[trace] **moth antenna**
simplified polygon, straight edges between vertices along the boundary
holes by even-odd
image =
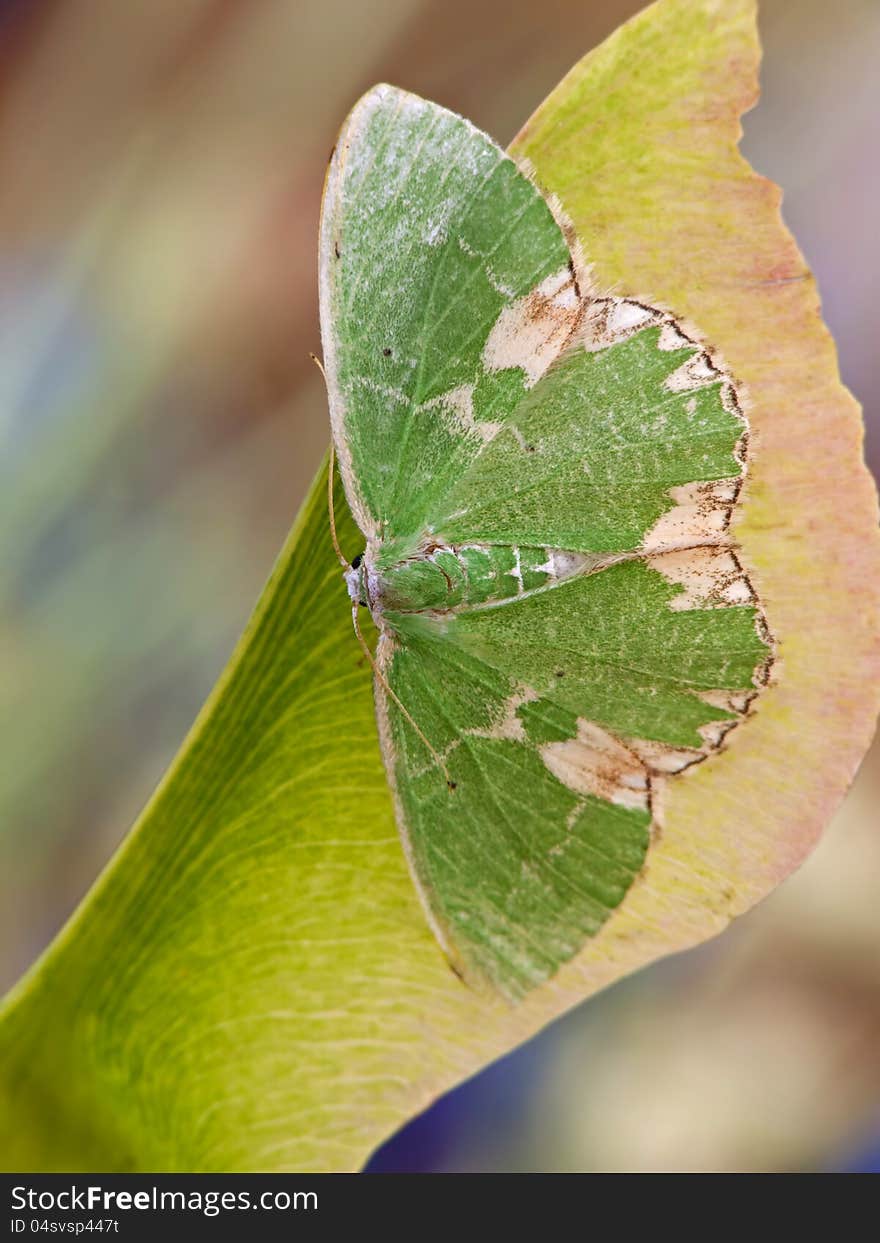
[[[347,570],[351,568],[350,562],[344,557],[339,544],[336,530],[334,498],[335,452],[334,444],[331,436],[328,470],[328,512],[330,529],[333,546],[339,562],[342,567]],[[311,351],[309,356],[318,368],[326,385],[326,375],[324,367],[320,359]]]
[[[444,774],[447,786],[451,790],[456,789],[456,783],[451,779],[447,766],[392,688],[377,664],[360,630],[358,619],[358,604],[355,600],[352,607],[352,617],[355,634],[360,645],[370,664],[376,678],[382,685],[389,696],[393,700]]]
[[[335,458],[334,444],[331,438],[329,453],[328,472],[328,514],[331,537],[334,549],[340,564],[344,569],[349,570],[353,567],[343,554],[340,547],[337,535],[335,520],[334,494]]]

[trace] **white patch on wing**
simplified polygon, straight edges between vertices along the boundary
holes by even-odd
[[[728,548],[703,546],[662,553],[646,558],[648,566],[659,571],[669,582],[681,587],[681,592],[670,600],[669,607],[675,611],[703,608],[727,607],[751,603],[754,598],[750,585],[735,555]]]
[[[726,735],[739,723],[735,720],[715,720],[704,724],[698,727],[698,732],[704,740],[706,747],[711,750],[715,750],[719,748]]]
[[[662,351],[670,352],[694,346],[694,342],[686,336],[682,332],[673,321],[665,321],[658,339],[658,346]]]
[[[710,482],[699,481],[671,488],[668,494],[674,505],[657,522],[644,538],[642,548],[647,552],[670,551],[703,543],[718,543],[726,540],[731,510],[736,500],[740,483],[739,479],[724,479]]]
[[[543,744],[538,749],[541,759],[552,774],[569,789],[578,794],[594,796],[627,808],[645,810],[649,804],[650,780],[646,766],[633,751],[600,727],[583,719],[579,719],[577,736],[573,739]]]
[[[583,311],[572,274],[567,267],[547,277],[534,289],[502,310],[492,328],[483,351],[483,362],[487,371],[492,372],[519,367],[524,372],[529,388],[535,384],[561,352],[578,323]]]
[[[629,745],[652,772],[664,775],[671,775],[682,771],[704,758],[704,753],[697,748],[674,747],[669,744],[652,740],[628,739]]]
[[[467,733],[479,737],[498,740],[506,740],[526,743],[527,739],[523,723],[517,712],[524,704],[538,700],[539,694],[531,687],[522,687],[505,701],[500,715],[486,728],[468,730]]]
[[[484,443],[490,443],[500,431],[502,425],[498,422],[477,420],[474,415],[473,404],[474,384],[465,384],[432,399],[419,407],[419,412],[438,408],[446,416],[455,429],[468,435],[476,436]]]
[[[546,277],[537,287],[538,291],[545,297],[554,297],[572,285],[571,276],[568,268],[562,268]]]
[[[746,605],[754,601],[754,594],[746,576],[742,573],[741,568],[737,566],[739,572],[736,578],[732,579],[724,589],[721,603],[729,605]]]
[[[637,302],[621,299],[614,301],[606,320],[607,331],[616,337],[642,328],[655,321],[657,315],[652,309]]]
[[[610,347],[634,335],[650,325],[662,322],[662,313],[653,308],[631,299],[613,298],[594,299],[588,307],[581,335],[584,347],[590,351],[599,351]]]
[[[698,697],[711,706],[735,713],[742,714],[746,712],[756,692],[734,692],[722,690],[700,692]]]
[[[686,361],[664,381],[664,387],[671,392],[687,392],[718,381],[722,378],[722,374],[714,365],[705,353],[698,353]]]

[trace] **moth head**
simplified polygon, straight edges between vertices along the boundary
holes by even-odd
[[[363,562],[363,554],[358,554],[354,558],[350,566],[344,573],[344,577],[350,598],[354,603],[367,606],[367,600],[365,576],[365,568]]]

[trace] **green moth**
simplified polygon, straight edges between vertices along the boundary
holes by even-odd
[[[769,673],[772,641],[729,529],[745,472],[747,427],[734,384],[716,359],[667,312],[594,290],[577,240],[557,204],[543,196],[529,173],[465,119],[411,94],[383,85],[370,90],[349,115],[331,159],[323,203],[320,240],[320,308],[333,440],[348,503],[366,544],[345,575],[353,606],[367,605],[378,628],[374,685],[380,738],[406,856],[433,930],[456,970],[514,999],[549,977],[599,931],[647,869],[662,783],[710,756],[746,716]]]

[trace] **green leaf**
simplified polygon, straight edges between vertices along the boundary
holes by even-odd
[[[778,192],[750,171],[735,150],[739,114],[753,99],[757,48],[752,0],[660,0],[578,65],[539,111],[516,143],[575,222],[598,284],[669,307],[698,325],[749,388],[755,440],[750,488],[739,533],[782,648],[781,671],[749,729],[726,754],[674,785],[649,880],[574,961],[517,1007],[474,994],[451,974],[428,928],[404,863],[378,749],[369,672],[352,637],[344,586],[329,546],[322,478],[317,481],[231,664],[141,820],[66,929],[8,999],[0,1027],[4,1166],[14,1169],[356,1169],[382,1138],[441,1092],[507,1050],[581,998],[647,961],[710,936],[767,892],[804,857],[840,798],[867,741],[878,704],[877,499],[861,463],[859,411],[841,387],[808,272],[778,217]],[[349,554],[359,551],[360,536],[346,517],[340,535]],[[564,722],[533,720],[534,730],[564,729]]]

